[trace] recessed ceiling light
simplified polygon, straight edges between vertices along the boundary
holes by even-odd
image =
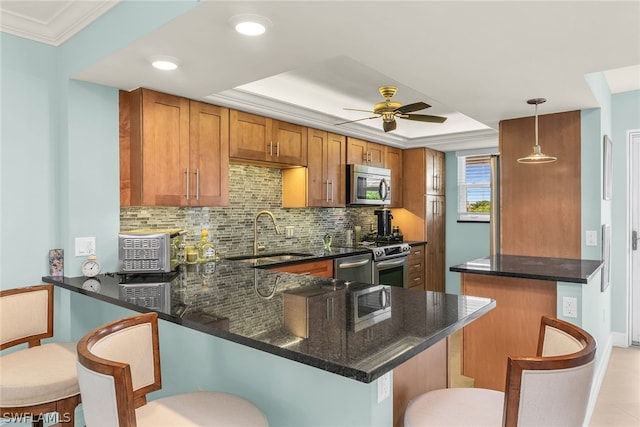
[[[269,19],[259,15],[253,14],[240,14],[232,17],[229,21],[234,27],[236,31],[244,35],[255,36],[263,34],[271,23]]]
[[[168,56],[153,56],[150,60],[153,67],[157,69],[162,70],[169,71],[177,69],[181,62],[176,58]]]

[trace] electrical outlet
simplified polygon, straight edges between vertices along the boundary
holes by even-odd
[[[379,403],[386,399],[390,397],[391,391],[391,373],[387,371],[387,373],[380,377],[377,382],[378,386],[378,403]]]
[[[577,318],[577,298],[573,297],[564,297],[562,298],[563,306],[563,316],[571,318]]]
[[[597,231],[593,230],[586,230],[586,246],[597,246]]]
[[[96,245],[95,241],[95,237],[75,237],[75,256],[77,257],[82,256],[86,256],[90,255],[95,254],[95,249]]]

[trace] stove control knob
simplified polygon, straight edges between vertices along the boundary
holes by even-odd
[[[374,255],[376,256],[380,256],[384,255],[384,251],[381,249],[375,249],[374,251]]]
[[[410,246],[403,246],[402,249],[403,253],[404,252],[410,251]]]

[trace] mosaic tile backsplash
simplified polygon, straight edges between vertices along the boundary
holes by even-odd
[[[253,222],[256,213],[262,210],[269,210],[274,214],[282,234],[276,235],[271,219],[265,215],[260,217],[258,223],[258,240],[265,245],[265,252],[283,251],[290,248],[321,247],[324,233],[332,234],[333,246],[343,246],[345,242],[345,230],[352,229],[357,225],[361,226],[364,233],[376,226],[375,208],[364,207],[346,208],[282,208],[282,174],[281,169],[235,164],[231,164],[229,174],[229,190],[230,206],[223,207],[122,207],[120,211],[120,229],[124,231],[140,228],[179,228],[187,231],[187,244],[193,244],[199,241],[201,229],[209,230],[209,237],[221,257],[251,253],[253,249]],[[285,238],[285,226],[293,226],[293,238]]]

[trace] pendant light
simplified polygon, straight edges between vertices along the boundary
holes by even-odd
[[[535,105],[535,144],[533,147],[533,152],[527,156],[516,160],[520,163],[537,164],[548,163],[556,161],[558,159],[555,157],[546,155],[541,152],[541,148],[538,142],[538,115],[537,108],[539,104],[546,102],[546,98],[535,98],[527,101],[527,103],[531,105]]]

